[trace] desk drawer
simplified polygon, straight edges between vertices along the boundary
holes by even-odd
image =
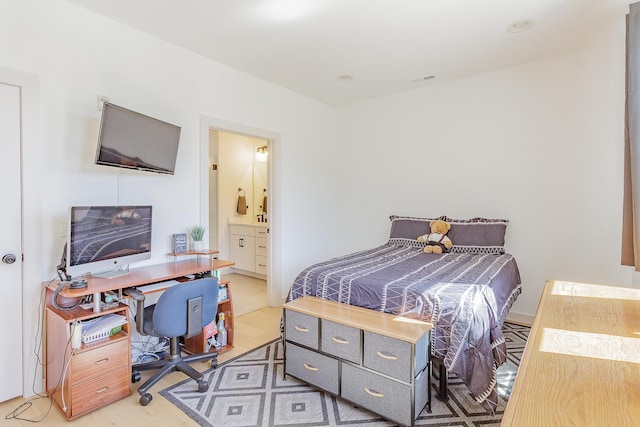
[[[338,371],[339,364],[338,360],[297,346],[288,342],[286,345],[286,373],[291,375],[315,386],[334,394],[338,394],[338,388],[339,384]]]
[[[120,366],[129,367],[129,340],[120,340],[110,344],[97,346],[92,349],[73,356],[72,365],[70,375],[70,381],[74,384],[96,376]]]
[[[285,325],[286,339],[289,341],[293,341],[316,350],[318,349],[319,335],[319,318],[294,311],[288,310],[286,312],[286,327]]]
[[[105,405],[127,396],[130,394],[129,384],[130,380],[130,372],[126,365],[112,371],[101,373],[103,374],[73,386],[71,399],[72,405],[72,416],[76,416],[85,412]]]

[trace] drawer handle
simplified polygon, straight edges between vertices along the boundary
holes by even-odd
[[[100,394],[105,392],[110,388],[107,386],[103,388],[99,390],[98,390],[94,393],[99,394]]]
[[[303,365],[305,369],[309,370],[310,371],[319,371],[319,368],[309,365],[306,363],[303,364]]]
[[[386,354],[380,351],[377,351],[376,354],[381,358],[388,360],[397,360],[398,358],[399,357],[390,354]]]
[[[349,341],[344,339],[340,337],[335,337],[335,336],[331,338],[335,343],[342,344],[349,344]]]
[[[301,327],[296,325],[295,327],[294,325],[294,329],[298,331],[298,332],[302,332],[304,333],[309,332],[309,329],[307,328]]]
[[[369,389],[368,387],[364,387],[364,390],[365,392],[373,397],[380,398],[384,398],[384,394],[381,393],[374,390]]]
[[[109,358],[106,358],[99,360],[95,362],[96,365],[100,365],[104,363],[108,362]]]

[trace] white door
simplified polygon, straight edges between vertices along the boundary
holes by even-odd
[[[0,193],[3,204],[0,216],[0,275],[0,325],[0,344],[0,402],[22,395],[22,280],[21,207],[21,184],[20,173],[21,159],[20,88],[0,82]]]

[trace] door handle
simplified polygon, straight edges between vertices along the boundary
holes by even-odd
[[[17,259],[15,255],[13,254],[5,254],[2,258],[2,262],[6,264],[13,264]]]

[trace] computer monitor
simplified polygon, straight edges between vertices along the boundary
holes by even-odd
[[[126,268],[131,263],[151,258],[152,206],[75,206],[70,208],[69,217],[67,247],[67,273],[72,277],[84,276],[88,275],[108,278],[126,274]]]

